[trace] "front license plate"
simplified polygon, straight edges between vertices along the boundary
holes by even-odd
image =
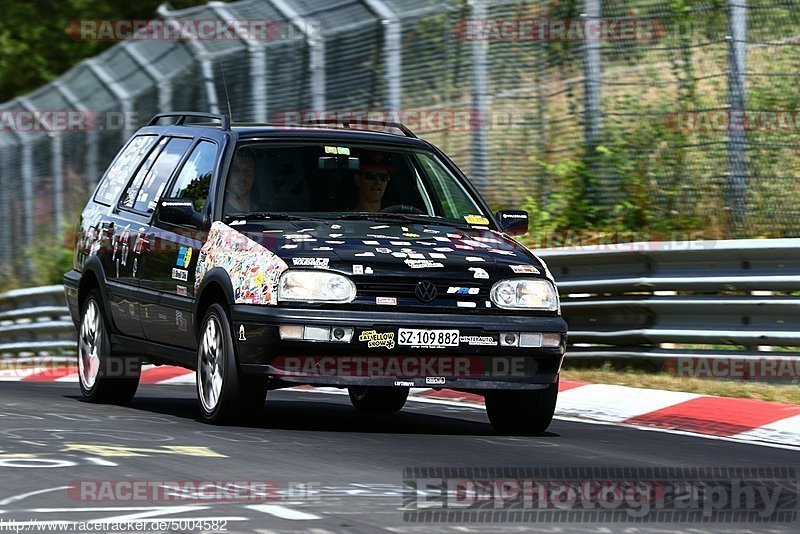
[[[459,346],[459,330],[437,330],[415,329],[405,329],[401,328],[398,332],[399,341],[399,345],[418,347],[455,347]]]

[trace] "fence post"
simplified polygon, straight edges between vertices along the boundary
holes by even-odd
[[[268,89],[266,81],[266,50],[263,40],[251,37],[238,26],[234,26],[233,31],[247,46],[250,66],[249,78],[250,84],[250,98],[253,108],[251,120],[255,122],[267,122],[267,115]],[[209,2],[208,6],[223,20],[236,20],[235,16],[223,2]],[[238,120],[244,120],[241,116]]]
[[[380,22],[384,27],[384,46],[385,62],[384,66],[385,72],[384,77],[386,84],[388,111],[398,113],[398,121],[401,117],[402,97],[401,90],[402,76],[401,72],[402,66],[402,43],[401,24],[397,16],[388,6],[384,0],[365,0],[366,5],[380,18]]]
[[[86,184],[88,192],[91,192],[99,180],[99,134],[98,125],[94,124],[92,128],[85,133],[86,159],[86,163],[84,171],[84,180]],[[52,82],[54,88],[60,93],[70,106],[84,113],[86,120],[93,114],[85,105],[81,103],[71,90],[65,84],[60,78]],[[77,131],[74,135],[78,135]]]
[[[28,250],[34,243],[33,219],[34,174],[33,164],[32,160],[33,156],[31,134],[26,133],[21,135],[22,145],[22,166],[21,170],[23,186],[22,211],[23,211],[23,241],[24,245]],[[25,259],[23,265],[23,277],[26,282],[29,282],[33,273],[33,266],[30,254],[24,254]]]
[[[326,53],[324,37],[317,21],[309,19],[303,19],[289,2],[282,0],[269,0],[272,5],[291,23],[305,35],[309,50],[309,67],[311,78],[310,84],[313,111],[325,111],[326,103]]]
[[[125,41],[120,45],[123,49],[138,66],[155,82],[158,89],[158,105],[159,111],[171,111],[172,105],[172,88],[169,78],[150,63],[135,46],[135,42],[131,41]],[[148,120],[150,117],[139,117],[137,121]],[[130,121],[131,117],[126,117],[125,122]]]
[[[584,140],[589,164],[591,168],[590,176],[597,178],[596,151],[601,129],[600,105],[602,76],[601,69],[600,43],[598,39],[591,39],[587,37],[584,41],[583,48],[584,74]],[[600,0],[584,0],[584,12],[582,16],[585,25],[600,23],[601,11],[601,5]],[[588,184],[586,189],[590,202],[596,205],[601,205],[596,181],[594,184]],[[589,35],[590,31],[585,31],[584,35]]]
[[[133,110],[131,99],[131,94],[115,80],[107,70],[96,58],[88,59],[86,64],[103,84],[107,87],[118,100],[124,116],[126,118],[121,133],[121,145],[125,143],[134,132],[133,128],[127,118],[132,116]]]
[[[474,38],[471,43],[472,87],[471,101],[472,105],[470,126],[472,133],[472,169],[470,177],[472,182],[483,194],[487,194],[488,182],[488,149],[487,126],[490,121],[487,96],[488,88],[487,40],[482,38]],[[472,20],[484,21],[487,16],[485,0],[470,0]]]
[[[9,177],[14,175],[14,170],[9,162],[9,157],[15,147],[12,143],[8,142],[9,137],[4,134],[0,138],[0,211],[3,215],[2,220],[2,228],[0,228],[0,259],[2,266],[0,273],[4,273],[4,270],[9,268],[12,257],[11,206],[11,187],[9,183]]]
[[[199,40],[188,38],[185,41],[189,49],[193,52],[194,56],[200,63],[203,83],[205,90],[209,113],[219,114],[219,102],[215,82],[215,78],[210,55],[206,49]],[[168,4],[164,3],[157,8],[157,14],[173,27],[174,31],[179,32],[182,39],[185,34],[183,30],[177,22],[169,9]]]
[[[747,59],[746,55],[747,37],[747,0],[728,0],[728,59],[729,63],[728,80],[728,99],[730,116],[738,115],[743,116],[746,108],[746,71]],[[746,131],[742,128],[729,128],[728,143],[729,171],[727,190],[727,203],[731,212],[731,223],[730,228],[732,235],[736,232],[738,225],[745,217],[747,207],[746,194],[747,170],[745,157],[746,143]],[[735,122],[743,125],[744,120]]]
[[[46,136],[50,139],[50,150],[53,193],[53,211],[56,237],[60,233],[63,220],[63,184],[64,180],[63,171],[63,155],[62,151],[63,143],[62,134],[50,131],[47,131]],[[37,112],[36,106],[26,97],[20,97],[18,100],[24,108],[32,112]],[[43,130],[47,130],[47,125],[42,123],[41,119],[37,119]]]
[[[21,278],[25,283],[29,283],[33,274],[33,263],[28,251],[34,243],[34,219],[33,215],[34,205],[34,174],[32,145],[36,134],[29,132],[17,131],[13,134],[19,139],[21,148],[19,152],[21,156],[19,172],[22,186],[21,190],[22,196],[20,205],[22,218],[21,233],[21,242],[23,249],[17,253],[23,258]],[[7,102],[9,109],[17,109],[19,106],[32,111],[32,105],[19,98]]]

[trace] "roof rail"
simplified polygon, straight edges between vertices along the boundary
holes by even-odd
[[[185,120],[190,117],[195,118],[203,118],[215,120],[219,120],[221,123],[221,129],[227,131],[231,131],[231,126],[230,117],[226,115],[209,113],[195,112],[169,112],[165,113],[160,113],[153,116],[148,123],[147,126],[155,125],[160,120],[164,118],[177,117],[177,121],[173,125],[180,126],[184,125]]]
[[[387,127],[394,128],[402,132],[407,137],[418,139],[418,137],[407,127],[401,123],[381,121],[362,119],[353,119],[353,120],[329,118],[328,119],[322,118],[324,119],[307,119],[303,121],[304,126],[306,124],[310,125],[317,124],[323,125],[328,124],[341,124],[346,129],[351,129],[351,125],[356,125],[356,130],[361,125],[377,125]]]

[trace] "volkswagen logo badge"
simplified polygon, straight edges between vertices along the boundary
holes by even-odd
[[[435,284],[428,280],[421,280],[416,286],[415,290],[415,294],[418,299],[422,302],[431,302],[436,298],[437,294],[437,290]]]

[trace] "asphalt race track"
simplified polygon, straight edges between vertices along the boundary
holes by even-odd
[[[204,521],[208,531],[249,532],[488,532],[576,532],[596,529],[580,518],[555,524],[511,522],[415,522],[404,517],[404,482],[411,467],[505,468],[648,468],[739,468],[756,466],[790,468],[799,465],[797,451],[661,432],[556,420],[547,435],[536,437],[506,437],[495,435],[482,409],[445,403],[411,401],[395,416],[375,416],[356,413],[346,395],[301,391],[270,392],[261,422],[252,426],[224,428],[200,424],[192,386],[143,385],[130,407],[91,405],[80,400],[77,384],[58,383],[48,384],[4,383],[0,393],[0,527],[12,520],[34,527],[61,521],[91,521],[182,520],[185,532]],[[201,502],[195,499],[167,502],[153,498],[102,498],[99,480],[120,487],[119,481],[268,481],[270,498],[250,501]],[[799,523],[723,524],[691,525],[693,532],[750,531],[797,532]],[[663,521],[643,523],[598,525],[607,532],[685,532],[687,525]],[[98,493],[76,491],[82,482]]]

